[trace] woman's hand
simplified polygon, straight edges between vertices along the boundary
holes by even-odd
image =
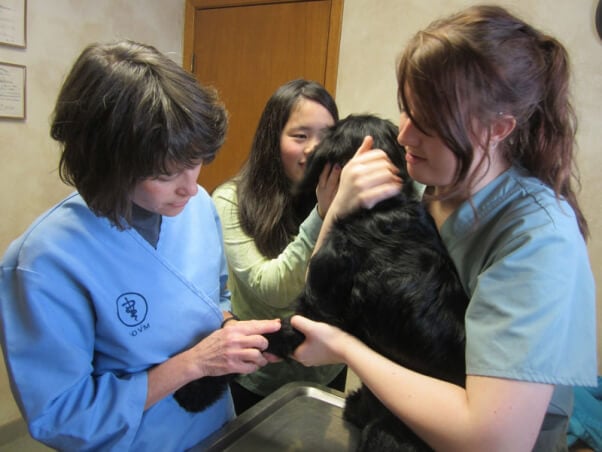
[[[296,315],[291,318],[291,325],[305,335],[306,339],[295,351],[293,355],[294,359],[306,366],[315,366],[329,364],[335,364],[344,362],[344,353],[348,346],[355,338],[338,328],[328,324],[314,321],[300,315]]]
[[[197,369],[199,376],[217,376],[232,373],[244,374],[253,372],[276,359],[272,354],[263,353],[268,346],[268,341],[262,334],[278,331],[280,327],[280,320],[229,321],[223,328],[217,330],[205,338],[187,352],[193,364]]]
[[[372,149],[373,143],[373,137],[367,136],[354,156],[345,166],[342,170],[340,178],[339,188],[331,205],[335,218],[344,216],[361,207],[370,209],[379,202],[397,194],[401,189],[402,181],[398,174],[399,170],[389,159],[384,151],[377,149]]]
[[[314,254],[319,250],[332,225],[337,218],[341,218],[361,207],[369,209],[382,200],[392,197],[401,191],[402,181],[398,174],[399,170],[389,159],[384,151],[377,149],[372,149],[373,143],[372,137],[366,136],[360,147],[354,156],[345,166],[340,173],[340,181],[335,195],[326,213],[321,211],[324,221],[314,248]],[[326,176],[326,167],[320,177],[320,184],[334,184],[335,168]]]
[[[268,347],[268,341],[262,334],[278,331],[281,325],[279,319],[273,320],[229,321],[224,328],[218,329],[191,348],[172,357],[148,371],[146,409],[191,381],[207,376],[218,376],[233,373],[250,373],[267,364],[276,360],[272,355],[262,352]]]
[[[341,166],[337,164],[333,165],[331,164],[327,164],[322,171],[316,190],[316,195],[318,202],[318,212],[323,220],[337,192],[341,171]]]

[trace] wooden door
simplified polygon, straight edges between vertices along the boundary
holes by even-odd
[[[209,191],[237,173],[247,156],[258,121],[266,102],[275,89],[283,83],[296,78],[304,78],[321,82],[334,97],[335,93],[343,0],[245,0],[186,0],[184,48],[184,66],[193,72],[201,83],[216,87],[229,112],[230,120],[229,130],[224,145],[213,162],[202,169],[198,181]]]

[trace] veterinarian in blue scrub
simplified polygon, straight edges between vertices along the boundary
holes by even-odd
[[[11,244],[3,259],[0,283],[0,338],[13,392],[33,438],[59,450],[103,450],[176,451],[193,446],[233,417],[234,411],[229,390],[205,411],[192,414],[180,407],[171,394],[183,385],[202,376],[252,372],[268,362],[261,352],[268,344],[261,334],[279,329],[279,321],[240,322],[220,330],[230,305],[220,223],[209,195],[196,184],[202,164],[212,160],[223,141],[227,126],[226,113],[213,92],[197,84],[194,78],[151,46],[126,41],[88,46],[76,61],[58,96],[50,133],[61,145],[60,178],[78,190],[40,216],[23,235]]]
[[[571,386],[595,386],[597,369],[594,281],[585,244],[589,229],[576,197],[574,171],[575,119],[568,95],[570,69],[566,49],[557,41],[499,7],[475,6],[436,22],[410,40],[398,63],[398,101],[402,108],[398,141],[405,146],[409,176],[424,185],[424,199],[456,266],[470,301],[466,315],[466,389],[408,370],[375,353],[358,340],[333,327],[296,316],[292,324],[308,337],[295,353],[296,358],[307,365],[345,362],[383,403],[435,450],[566,451],[566,427],[572,407]],[[358,207],[357,192],[364,193],[362,207],[369,207],[399,190],[398,183],[380,151],[372,150],[369,138],[342,172],[340,188],[326,216],[317,247],[335,219]]]

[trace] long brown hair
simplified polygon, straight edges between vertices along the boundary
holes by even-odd
[[[325,88],[317,82],[298,79],[286,83],[277,89],[267,102],[259,121],[248,158],[237,178],[237,191],[239,206],[239,217],[242,229],[253,238],[258,249],[262,254],[270,258],[276,257],[298,232],[299,226],[316,204],[315,189],[310,192],[293,195],[291,183],[285,174],[281,159],[280,142],[281,134],[293,110],[302,99],[314,101],[325,107],[337,122],[338,111],[335,101]]]
[[[457,157],[458,165],[454,184],[457,191],[466,190],[465,178],[473,158],[473,139],[476,134],[475,119],[486,126],[500,114],[512,115],[516,120],[516,128],[500,145],[509,161],[521,166],[554,190],[557,196],[566,199],[575,212],[582,235],[588,237],[588,226],[577,200],[572,183],[579,184],[574,156],[576,117],[569,98],[569,59],[565,48],[555,39],[539,31],[517,18],[501,7],[483,5],[469,8],[448,18],[436,21],[413,37],[401,56],[398,65],[398,101],[413,122],[419,129],[437,134]],[[412,92],[411,103],[407,97],[406,89]]]

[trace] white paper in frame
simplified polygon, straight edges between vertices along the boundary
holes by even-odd
[[[10,46],[26,48],[26,20],[27,0],[0,0],[0,44]]]
[[[22,65],[0,62],[0,118],[9,119],[25,119],[26,109],[25,95],[26,89],[26,67]]]

